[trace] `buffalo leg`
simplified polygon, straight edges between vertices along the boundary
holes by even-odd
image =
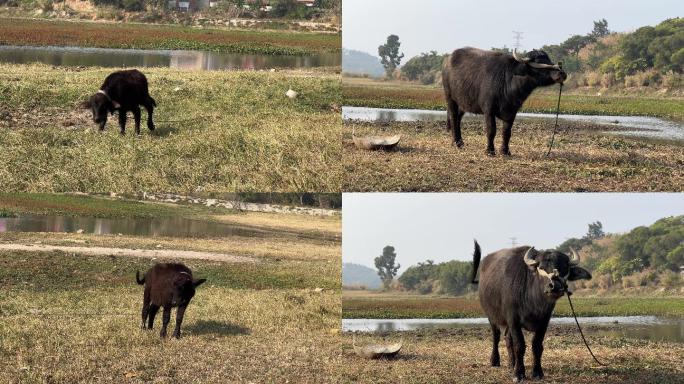
[[[186,308],[188,306],[179,306],[176,313],[176,322],[174,331],[173,336],[174,337],[178,339],[181,337],[181,326]]]
[[[498,326],[493,324],[489,324],[491,325],[493,339],[492,340],[492,351],[490,359],[491,366],[496,367],[500,366],[500,357],[498,345],[500,340],[501,332]]]
[[[147,126],[150,131],[154,131],[155,127],[153,121],[153,113],[154,107],[152,103],[153,102],[148,101],[148,103],[144,105],[148,115],[147,122]]]
[[[135,131],[136,135],[140,135],[140,128],[141,114],[141,110],[140,108],[136,106],[133,110],[135,125]]]
[[[119,120],[120,132],[123,136],[125,133],[125,128],[127,117],[127,111],[126,111],[122,109],[120,110],[119,111],[119,116],[118,114]]]
[[[450,89],[447,81],[443,78],[443,91],[444,89],[445,100],[447,104],[447,131],[451,131],[453,127],[452,124],[451,114],[450,112],[452,105],[451,107],[451,103],[454,101],[451,99],[450,92],[451,94]]]
[[[509,359],[509,367],[512,371],[515,367],[515,354],[513,349],[513,345],[512,338],[510,332],[506,329],[505,335],[505,339],[508,357]]]
[[[149,309],[148,320],[148,329],[153,329],[154,320],[159,309],[159,305],[151,304]]]
[[[486,114],[485,117],[486,128],[487,138],[487,149],[486,151],[488,155],[493,156],[496,154],[494,145],[494,141],[496,134],[496,125],[495,116],[491,114]]]
[[[142,321],[141,328],[145,330],[146,324],[146,322],[149,314],[150,308],[150,298],[149,291],[146,289],[144,293],[144,297],[142,311],[141,316],[142,314]]]
[[[162,327],[160,333],[160,337],[164,339],[167,335],[167,328],[170,321],[171,313],[171,307],[169,306],[164,306],[163,308],[162,323]]]
[[[448,100],[448,116],[447,120],[449,125],[450,125],[449,129],[451,129],[453,138],[453,144],[460,148],[463,147],[463,142],[461,132],[460,122],[462,115],[458,106],[455,101],[450,98]]]
[[[511,333],[512,341],[512,345],[515,357],[514,376],[515,380],[522,381],[525,377],[524,357],[525,349],[525,345],[524,336],[521,328],[519,326],[515,327],[511,327],[509,330]]]
[[[533,362],[533,372],[532,377],[535,379],[542,379],[544,376],[543,371],[541,365],[541,361],[543,350],[543,342],[545,335],[546,329],[545,327],[535,332],[532,342]]]
[[[505,121],[503,125],[502,132],[502,139],[501,154],[505,156],[510,156],[511,154],[509,148],[509,142],[510,142],[513,120],[509,121]]]

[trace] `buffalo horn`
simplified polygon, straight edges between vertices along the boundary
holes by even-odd
[[[513,56],[516,61],[523,63],[527,63],[531,60],[529,58],[525,58],[525,57],[522,58],[518,57],[516,50],[513,51]]]
[[[517,54],[516,50],[513,51],[513,56],[516,61],[526,64],[533,68],[542,69],[554,69],[559,70],[561,69],[559,65],[554,65],[546,64],[531,62],[531,59],[526,57],[520,58]]]
[[[572,247],[570,248],[572,255],[572,257],[570,261],[570,264],[575,265],[579,264],[580,260],[580,257],[578,252],[576,252]]]
[[[527,251],[524,256],[524,260],[527,265],[533,267],[535,267],[540,263],[530,256],[532,256],[532,252],[534,251],[534,247],[530,247]]]

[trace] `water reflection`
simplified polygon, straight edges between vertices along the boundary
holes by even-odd
[[[630,116],[584,115],[563,115],[558,116],[562,120],[619,127],[619,131],[607,132],[613,134],[671,140],[684,140],[684,124],[654,117]],[[430,122],[446,121],[446,111],[440,111],[405,109],[386,109],[359,107],[343,107],[343,119],[348,120],[354,120],[370,122],[413,122],[417,121]],[[555,114],[527,113],[518,113],[518,119],[555,119]],[[480,119],[483,117],[470,114],[466,114],[466,119]]]
[[[251,236],[264,236],[265,232],[232,226],[226,224],[176,217],[145,219],[111,219],[84,217],[48,216],[27,215],[16,218],[0,218],[0,232],[79,232],[95,234],[117,234],[143,236],[202,237]]]
[[[338,66],[341,62],[340,54],[324,53],[306,56],[276,55],[242,54],[224,53],[205,51],[117,49],[69,47],[39,47],[17,46],[0,46],[0,62],[4,62],[20,64],[38,62],[58,66],[89,66],[112,67],[166,67],[199,70],[255,70],[275,68],[308,68],[324,66]]]
[[[601,327],[585,329],[587,333],[604,336],[643,339],[647,340],[662,341],[684,342],[684,319],[666,319],[653,316],[618,316],[614,317],[584,317],[578,318],[581,325],[595,325]],[[343,331],[350,332],[375,332],[379,333],[401,331],[411,331],[425,329],[445,329],[472,326],[483,327],[489,327],[488,319],[484,318],[473,318],[469,319],[343,319],[342,324]],[[565,325],[574,326],[574,318],[568,317],[551,318],[551,324]]]

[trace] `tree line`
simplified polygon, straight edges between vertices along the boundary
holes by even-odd
[[[581,250],[582,258],[581,265],[593,273],[592,281],[576,283],[579,288],[599,288],[647,286],[655,286],[669,288],[680,286],[684,283],[679,270],[684,266],[684,215],[661,219],[649,226],[640,226],[624,234],[606,234],[600,221],[589,223],[585,236],[569,238],[555,248],[559,251],[569,254],[571,248]],[[428,260],[409,267],[394,281],[400,264],[396,264],[397,254],[393,246],[386,246],[382,255],[374,260],[385,289],[405,290],[423,294],[435,293],[453,295],[461,295],[471,291],[470,278],[473,263],[462,261],[453,261],[438,263]]]
[[[341,0],[316,0],[311,8],[295,0],[256,0],[252,1],[244,0],[218,0],[215,8],[217,12],[225,11],[232,17],[260,18],[264,17],[275,18],[308,19],[319,17],[326,11],[332,11],[341,12]],[[161,11],[170,9],[168,0],[90,0],[93,5],[100,6],[109,6],[130,11],[142,11],[148,8]],[[271,8],[269,12],[265,12],[261,9],[268,4]]]
[[[576,75],[569,85],[584,86],[609,86],[613,85],[640,86],[657,85],[662,84],[673,87],[682,87],[681,76],[684,71],[684,18],[680,17],[666,20],[655,26],[644,26],[631,33],[617,33],[609,30],[607,19],[595,20],[593,29],[585,35],[575,35],[558,44],[544,45],[541,49],[547,52],[553,61],[561,61],[565,70],[569,73]],[[448,55],[432,51],[410,58],[398,72],[387,66],[388,77],[397,77],[410,81],[418,81],[424,84],[433,84],[441,81],[441,70],[443,61]],[[510,47],[503,46],[491,50],[511,53]],[[397,47],[400,45],[398,37],[394,36],[392,44]]]

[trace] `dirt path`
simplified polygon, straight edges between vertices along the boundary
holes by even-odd
[[[102,256],[125,256],[147,258],[165,258],[198,259],[216,261],[240,263],[257,263],[258,259],[247,257],[216,253],[195,251],[179,250],[159,250],[93,247],[71,246],[59,246],[39,244],[0,244],[0,250],[17,251],[49,252],[58,251],[87,255]]]

